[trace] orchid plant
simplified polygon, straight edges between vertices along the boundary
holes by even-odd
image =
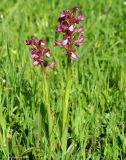
[[[44,76],[43,75],[44,88],[45,106],[47,111],[48,123],[48,131],[49,139],[50,151],[51,149],[51,142],[52,126],[53,122],[52,121],[51,109],[50,108],[49,97],[48,93],[49,93],[48,83],[46,73],[49,68],[53,68],[56,64],[55,61],[50,61],[48,64],[46,61],[46,57],[48,58],[52,57],[51,56],[50,50],[45,47],[45,40],[42,38],[38,40],[36,40],[34,36],[31,36],[31,38],[27,40],[26,41],[26,45],[29,45],[33,47],[31,48],[30,49],[31,57],[33,60],[33,65],[35,66],[40,65],[41,71],[42,71]]]
[[[55,40],[55,46],[62,46],[65,48],[67,57],[67,72],[66,89],[64,99],[64,103],[62,109],[62,114],[63,112],[62,119],[62,134],[61,141],[63,154],[65,154],[67,146],[68,118],[69,104],[69,100],[71,85],[72,74],[71,73],[71,63],[72,59],[75,60],[79,57],[78,56],[75,52],[75,46],[79,47],[80,44],[84,42],[84,30],[82,26],[81,27],[77,27],[79,23],[83,20],[84,20],[84,16],[81,14],[76,16],[76,12],[80,9],[76,6],[71,9],[73,10],[64,10],[60,15],[58,20],[59,24],[56,28],[56,32],[61,32],[63,35],[63,40]],[[48,121],[49,142],[51,146],[51,135],[53,124],[51,115],[49,99],[48,94],[48,85],[46,77],[46,73],[49,68],[53,68],[56,64],[54,60],[48,63],[45,60],[46,56],[48,58],[52,57],[49,49],[45,48],[45,41],[42,37],[40,40],[36,40],[34,36],[33,35],[30,39],[26,40],[26,44],[32,46],[32,48],[30,48],[31,57],[33,60],[33,65],[35,66],[40,65],[40,67],[44,74],[45,97],[45,105],[47,110],[48,120]]]
[[[55,40],[55,46],[64,46],[66,51],[67,57],[67,74],[66,89],[64,98],[63,111],[62,132],[62,136],[61,140],[62,146],[63,154],[65,154],[67,145],[67,139],[68,121],[68,116],[69,104],[69,100],[71,85],[71,64],[71,60],[73,59],[77,59],[78,56],[77,55],[75,52],[75,47],[80,45],[80,44],[84,42],[84,31],[83,27],[81,27],[77,28],[77,24],[78,25],[80,21],[84,20],[84,16],[81,14],[76,16],[75,13],[80,9],[76,6],[71,9],[73,10],[64,10],[60,15],[58,21],[59,21],[59,25],[56,27],[56,31],[58,32],[62,32],[63,34],[63,40],[61,41]],[[79,33],[79,35],[76,39],[76,33]]]

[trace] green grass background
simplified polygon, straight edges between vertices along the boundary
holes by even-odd
[[[50,49],[53,57],[57,64],[56,69],[48,71],[48,77],[50,85],[50,101],[54,124],[53,131],[54,142],[52,141],[54,149],[52,155],[52,159],[61,159],[62,152],[60,148],[61,140],[61,114],[64,94],[65,90],[66,70],[66,58],[64,50],[60,47],[54,47],[54,39],[60,35],[55,33],[55,28],[58,23],[57,20],[60,13],[65,9],[70,9],[77,4],[80,8],[80,10],[85,16],[85,21],[80,23],[85,29],[85,43],[75,50],[78,55],[78,60],[72,62],[72,86],[70,94],[69,107],[69,121],[68,150],[65,159],[79,160],[83,159],[92,160],[113,160],[126,160],[126,49],[125,45],[126,41],[126,6],[123,0],[97,0],[93,1],[89,0],[21,0],[1,0],[0,3],[0,160],[10,157],[22,157],[30,159],[48,159],[48,152],[47,119],[46,113],[44,109],[43,96],[43,81],[40,69],[39,67],[33,67],[28,48],[25,44],[26,39],[33,34],[38,38],[42,36],[46,39],[47,45]]]

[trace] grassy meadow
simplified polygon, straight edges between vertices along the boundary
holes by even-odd
[[[97,0],[93,1],[89,0],[12,0],[1,0],[0,3],[0,160],[12,159],[14,160],[19,159],[42,160],[50,159],[55,160],[61,159],[72,160],[126,160],[126,46],[126,2],[122,0],[105,0],[107,1]],[[64,99],[67,75],[66,74],[67,64],[66,66],[67,59],[63,47],[54,47],[54,40],[62,35],[55,32],[55,28],[58,23],[58,18],[61,12],[65,9],[70,9],[75,5],[79,6],[80,10],[85,16],[85,20],[81,22],[80,26],[84,26],[85,32],[85,43],[75,50],[78,56],[78,60],[72,60],[72,82],[69,101],[69,112],[67,142],[67,151],[63,156],[61,147],[62,113],[62,109],[64,106]],[[50,155],[48,139],[48,129],[47,114],[45,108],[43,77],[39,67],[34,67],[30,56],[29,49],[25,42],[33,33],[36,38],[45,37],[47,46],[51,51],[52,57],[56,62],[56,68],[48,70],[49,96],[53,124],[52,139],[52,150]]]

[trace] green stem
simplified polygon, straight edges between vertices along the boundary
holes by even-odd
[[[48,92],[49,94],[48,84],[46,75],[44,75],[44,87],[45,91],[44,89],[45,97],[45,106],[47,111],[48,123],[48,131],[49,139],[50,151],[52,147],[51,146],[51,141],[52,127],[52,123],[53,125],[52,120],[51,109],[50,108],[49,97]]]
[[[69,100],[71,85],[71,61],[72,60],[68,59],[67,75],[66,81],[67,79],[66,83],[65,98],[63,108],[63,117],[62,132],[62,140],[61,138],[62,147],[63,155],[65,154],[67,146],[67,138],[68,124],[68,116],[69,104]]]

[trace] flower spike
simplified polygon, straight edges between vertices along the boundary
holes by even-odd
[[[27,40],[26,41],[26,45],[30,45],[33,47],[31,48],[30,49],[31,57],[33,60],[33,65],[35,66],[40,65],[41,69],[44,71],[45,71],[49,68],[53,68],[55,65],[56,64],[55,61],[52,61],[46,65],[44,64],[46,64],[45,61],[45,57],[50,58],[51,56],[50,50],[46,48],[45,47],[45,40],[42,38],[38,40],[36,40],[34,36],[31,36],[31,38]]]
[[[56,27],[56,31],[58,32],[62,32],[63,34],[63,40],[61,41],[55,40],[55,46],[64,46],[67,52],[67,54],[69,57],[69,58],[73,59],[77,59],[77,55],[73,52],[75,52],[74,46],[79,46],[79,44],[84,42],[84,31],[83,27],[77,28],[77,24],[81,21],[84,20],[84,16],[82,15],[75,16],[75,13],[80,9],[76,6],[71,9],[73,10],[65,10],[60,14],[59,19],[58,18],[60,24]],[[79,33],[79,34],[78,38],[75,38],[75,34],[78,33]]]

